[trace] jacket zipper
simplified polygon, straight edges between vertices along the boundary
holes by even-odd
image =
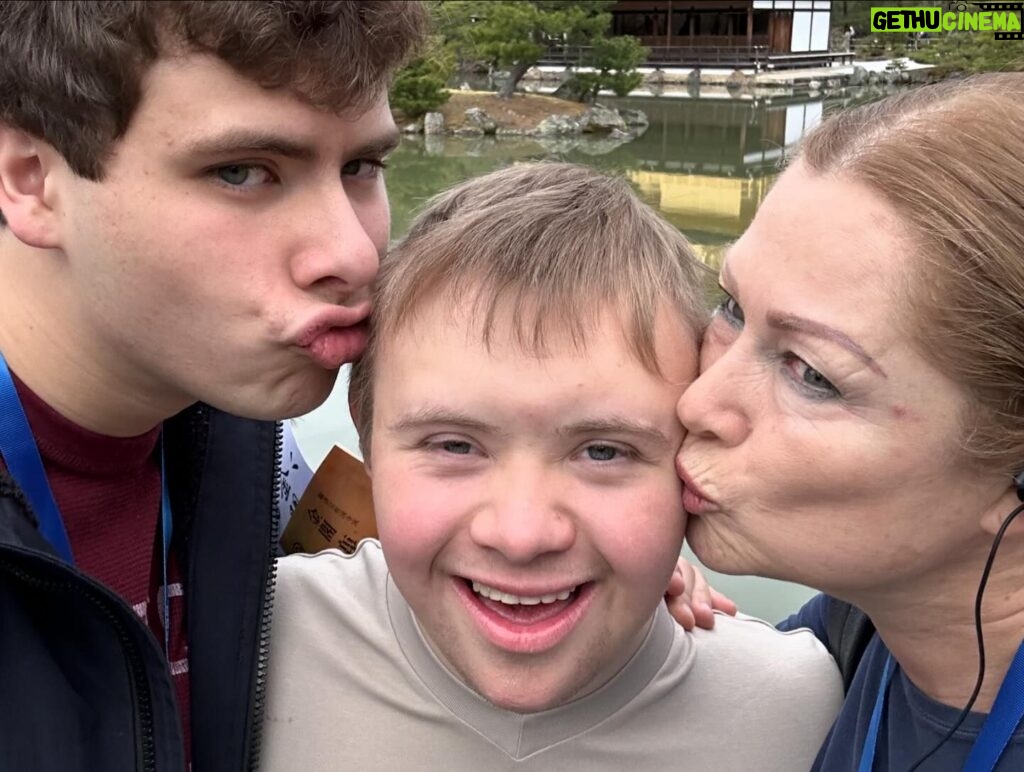
[[[135,708],[133,712],[136,719],[136,769],[142,772],[154,772],[157,768],[151,697],[144,663],[136,642],[128,632],[124,624],[110,604],[102,595],[70,580],[47,580],[32,576],[6,559],[0,558],[0,566],[24,583],[55,591],[72,592],[82,596],[100,610],[113,626],[128,662],[129,682]]]
[[[259,767],[266,696],[273,603],[276,580],[276,564],[278,533],[280,522],[278,503],[280,491],[280,471],[282,467],[283,445],[283,423],[277,422],[275,426],[274,455],[274,470],[271,494],[271,525],[268,549],[268,569],[263,599],[260,610],[258,649],[254,689],[254,703],[250,738],[249,770],[255,770]]]

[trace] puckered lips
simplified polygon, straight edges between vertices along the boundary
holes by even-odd
[[[304,351],[315,362],[325,369],[336,370],[343,364],[352,362],[360,356],[366,348],[368,336],[367,318],[370,310],[368,302],[355,307],[335,306],[318,314],[295,339],[295,345]]]
[[[482,635],[494,646],[510,653],[533,654],[544,652],[556,646],[568,637],[584,617],[592,602],[595,590],[595,582],[547,584],[513,588],[507,585],[497,586],[478,579],[454,577],[455,590]]]
[[[681,464],[677,463],[677,473],[683,485],[682,500],[683,507],[689,514],[702,515],[718,510],[718,506],[714,500],[708,497],[687,472]]]

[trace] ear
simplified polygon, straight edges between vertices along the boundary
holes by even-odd
[[[47,177],[53,163],[59,156],[48,144],[22,131],[0,123],[0,208],[7,222],[7,228],[21,241],[30,246],[44,249],[58,247],[57,219],[53,206],[53,191],[47,187]]]
[[[1010,513],[1022,504],[1022,500],[1018,496],[1016,484],[1011,484],[1004,495],[1000,497],[996,504],[988,509],[982,516],[980,524],[984,532],[994,537],[999,530]],[[1024,534],[1024,511],[1014,519],[1014,521],[1007,530],[1006,537]]]

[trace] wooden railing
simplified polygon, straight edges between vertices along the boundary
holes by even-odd
[[[666,65],[671,66],[754,67],[767,62],[768,46],[652,46],[645,65],[652,66]],[[588,63],[590,51],[588,46],[559,46],[551,46],[540,61],[540,64],[551,65],[584,66]]]
[[[756,71],[799,66],[827,65],[835,62],[846,63],[854,60],[851,52],[771,53],[769,46],[756,45],[752,46],[651,46],[645,66],[715,67],[752,68]],[[549,48],[539,63],[543,65],[560,66],[586,66],[590,58],[590,47],[556,45]]]

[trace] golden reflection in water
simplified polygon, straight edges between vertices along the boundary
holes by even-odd
[[[702,260],[712,267],[718,268],[726,246],[724,242],[737,238],[749,224],[775,178],[775,174],[757,177],[726,177],[641,170],[626,173],[646,202],[659,210],[663,216],[689,236]],[[714,239],[715,243],[702,243],[702,234],[723,237],[721,241]]]

